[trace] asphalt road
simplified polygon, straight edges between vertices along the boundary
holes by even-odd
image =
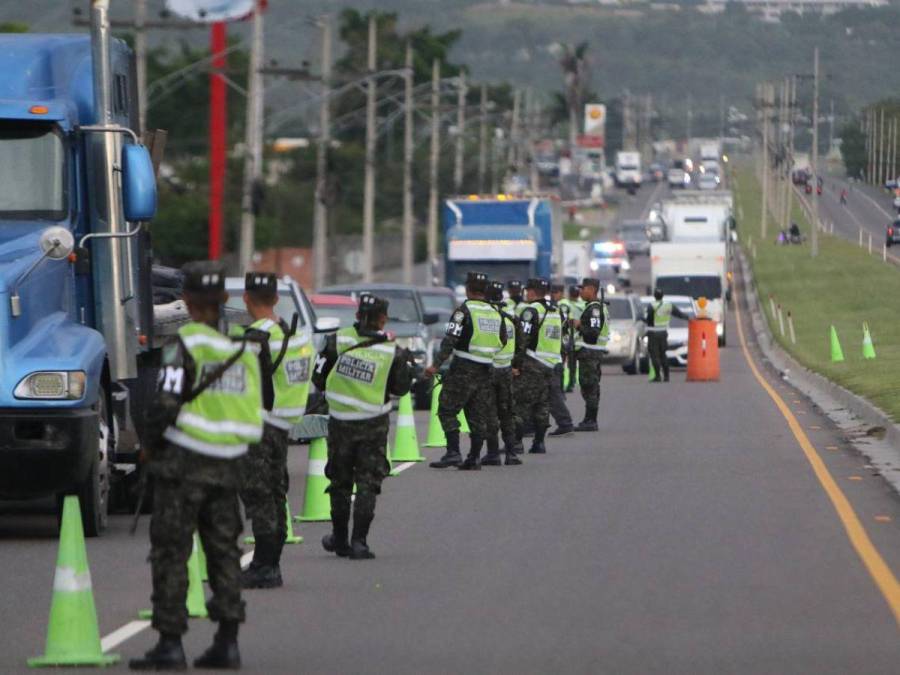
[[[521,468],[486,468],[478,473],[438,471],[418,463],[386,482],[369,542],[379,558],[363,563],[325,555],[318,543],[326,524],[304,524],[305,544],[287,548],[283,565],[286,584],[282,590],[247,592],[248,620],[240,636],[246,672],[401,673],[897,673],[900,662],[900,593],[895,576],[900,567],[900,500],[849,446],[844,436],[764,364],[751,341],[745,354],[736,338],[721,354],[722,379],[717,383],[688,383],[680,370],[666,386],[610,368],[604,374],[599,433],[549,441],[547,456],[527,456]],[[25,672],[24,659],[41,652],[56,554],[54,526],[49,516],[0,515],[3,630],[0,634],[0,672]],[[127,536],[128,517],[116,516],[107,535],[87,543],[103,636],[131,622],[150,597],[146,520],[135,538]],[[292,505],[301,504],[306,447],[291,451]],[[196,619],[185,641],[189,655],[196,655],[210,641],[213,627]],[[142,630],[115,648],[125,658],[144,652],[155,640],[151,630]],[[420,440],[426,435],[426,415],[416,413]],[[582,407],[578,394],[568,398],[578,420]],[[737,313],[731,312],[730,335],[738,336]],[[429,459],[441,449],[426,449]]]
[[[823,192],[819,199],[820,219],[827,228],[833,224],[835,234],[857,243],[862,230],[864,246],[868,244],[868,235],[872,236],[874,249],[880,251],[885,239],[886,226],[897,216],[892,204],[892,198],[883,191],[868,185],[848,181],[842,178],[826,177]],[[840,195],[842,190],[847,190],[848,196],[846,205],[840,205]]]

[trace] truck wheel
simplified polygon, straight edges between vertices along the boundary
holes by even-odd
[[[105,392],[101,389],[99,395],[97,409],[98,432],[86,441],[96,446],[94,457],[87,477],[77,490],[80,502],[85,537],[98,537],[107,526],[110,491],[110,467],[109,463],[112,441],[105,397]]]

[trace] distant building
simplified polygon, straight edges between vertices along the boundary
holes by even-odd
[[[728,2],[736,2],[742,4],[749,12],[760,15],[766,21],[779,21],[782,13],[791,12],[799,14],[810,13],[819,13],[825,15],[834,14],[845,9],[854,8],[883,7],[889,4],[888,0],[706,0],[706,5],[700,10],[710,12],[723,12]]]

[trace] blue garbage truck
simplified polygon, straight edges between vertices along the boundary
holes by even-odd
[[[133,473],[140,447],[142,402],[152,390],[158,359],[155,346],[150,239],[147,225],[156,210],[156,176],[150,151],[139,142],[133,56],[125,43],[109,36],[108,0],[93,0],[91,35],[0,35],[0,500],[20,500],[79,494],[86,535],[95,536],[106,526],[113,472]]]
[[[562,221],[558,201],[547,197],[519,197],[507,195],[494,195],[488,196],[471,195],[445,199],[443,210],[443,223],[445,239],[445,275],[446,285],[461,294],[467,273],[471,271],[483,271],[492,279],[504,281],[515,279],[523,281],[530,277],[539,276],[548,278],[562,273],[563,242]]]

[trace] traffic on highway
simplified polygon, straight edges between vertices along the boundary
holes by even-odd
[[[812,36],[853,15],[843,4],[792,14],[778,4],[734,7],[678,8],[683,25],[773,41],[759,62],[727,83],[692,75],[691,89],[606,66],[612,47],[579,35],[607,20],[650,30],[662,9],[641,6],[626,16],[602,2],[489,2],[437,8],[396,0],[370,10],[348,2],[302,9],[284,0],[91,0],[32,13],[0,0],[0,564],[4,568],[0,672],[101,667],[124,671],[242,670],[255,673],[897,673],[900,662],[900,413],[900,323],[884,303],[900,292],[899,108],[887,93],[855,88]],[[514,33],[519,48],[497,61],[489,45]],[[860,16],[838,39],[879,33]],[[802,44],[806,66],[775,57]],[[871,7],[881,27],[894,9]]]

